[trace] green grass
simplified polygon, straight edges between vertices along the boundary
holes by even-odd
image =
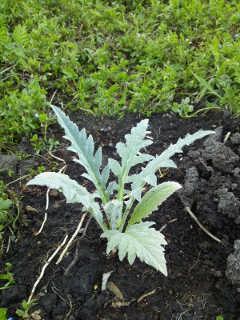
[[[10,209],[13,203],[12,202],[8,197],[6,190],[6,187],[3,181],[1,179],[0,181],[0,258],[1,258],[3,251],[3,243],[4,233],[9,226],[13,223],[14,219],[14,217],[12,217],[10,213]],[[1,273],[0,275],[0,281],[1,279]],[[1,284],[0,286],[0,291],[1,289]]]
[[[46,116],[49,111],[49,101],[55,92],[54,104],[63,103],[65,107],[74,110],[81,109],[97,115],[122,115],[126,112],[139,112],[147,115],[168,110],[172,110],[183,116],[188,114],[196,106],[211,108],[216,107],[227,108],[236,113],[240,113],[240,2],[236,0],[229,1],[219,0],[172,0],[168,1],[148,0],[120,0],[116,1],[94,0],[0,0],[0,149],[6,150],[24,136],[30,137],[40,128],[46,126]]]

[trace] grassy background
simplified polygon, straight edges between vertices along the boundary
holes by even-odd
[[[219,0],[174,0],[166,1],[150,0],[146,1],[122,0],[113,1],[97,0],[0,0],[0,149],[6,150],[23,136],[31,137],[35,131],[48,122],[49,100],[55,92],[54,104],[63,103],[65,107],[73,110],[82,109],[97,115],[107,114],[121,116],[127,111],[138,112],[148,115],[154,112],[172,110],[183,116],[188,115],[194,107],[225,107],[236,113],[240,112],[240,2],[236,0],[229,1]]]

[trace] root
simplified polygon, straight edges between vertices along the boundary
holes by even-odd
[[[27,174],[25,175],[20,177],[14,180],[9,182],[9,183],[6,184],[7,187],[15,183],[23,180],[29,177],[30,175],[31,174]]]
[[[57,254],[65,244],[68,238],[68,235],[66,235],[64,239],[56,249],[53,253],[48,259],[42,268],[41,272],[39,276],[34,284],[28,299],[28,303],[30,303],[32,299],[37,287],[39,283],[43,277],[45,273],[45,271],[51,262]]]
[[[40,234],[41,233],[46,222],[48,217],[47,213],[49,206],[49,194],[50,190],[48,187],[46,194],[46,202],[44,215],[44,219],[39,230],[39,231],[36,232],[35,235],[36,236]]]
[[[145,293],[142,295],[137,299],[137,303],[139,303],[147,297],[148,297],[155,294],[158,288],[158,287],[154,289],[146,293]]]
[[[56,263],[57,266],[62,260],[64,256],[73,242],[74,240],[77,236],[80,231],[81,228],[85,218],[87,214],[88,213],[84,213],[81,218],[79,223],[75,231],[70,239],[63,250],[59,258]]]
[[[46,202],[45,206],[44,219],[39,230],[35,233],[35,236],[38,236],[42,231],[47,220],[48,216],[47,212],[49,207],[49,196],[50,188],[48,188],[46,194]],[[60,161],[63,161],[64,162],[64,166],[59,170],[59,173],[61,173],[66,169],[66,165],[65,160],[62,159],[53,155],[51,152],[48,153],[54,158]]]
[[[89,225],[92,219],[92,216],[90,216],[82,232],[82,234],[80,238],[78,240],[76,246],[74,257],[70,264],[68,266],[65,270],[64,274],[65,276],[68,275],[69,271],[73,268],[76,263],[77,263],[79,254],[79,247],[81,239],[83,239],[85,236]]]
[[[190,208],[191,207],[185,206],[185,209],[186,211],[190,216],[197,224],[202,230],[205,233],[214,240],[219,243],[222,243],[222,241],[211,233],[203,226],[195,215]]]

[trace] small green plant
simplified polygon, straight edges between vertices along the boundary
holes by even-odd
[[[0,290],[4,290],[9,288],[10,287],[15,284],[15,282],[13,274],[11,271],[12,269],[12,264],[10,263],[6,263],[5,265],[4,272],[0,274]]]
[[[186,98],[181,100],[181,103],[173,103],[173,105],[172,110],[177,113],[182,117],[185,117],[192,113],[194,108],[190,101],[189,97]]]
[[[53,151],[59,144],[59,142],[53,138],[41,137],[39,135],[35,134],[31,137],[30,142],[31,140],[31,144],[36,154],[40,154],[39,153],[47,150],[48,151]]]
[[[12,204],[12,201],[8,199],[4,199],[0,198],[0,225],[4,224],[8,218],[8,211],[10,208]]]
[[[16,315],[22,319],[31,319],[30,309],[35,305],[36,305],[36,300],[26,301],[28,300],[23,300],[21,303],[21,307],[16,310]]]
[[[0,257],[3,250],[3,234],[6,227],[12,220],[9,216],[9,210],[12,205],[12,201],[8,199],[2,198],[0,196]]]
[[[224,317],[222,315],[218,315],[216,318],[216,320],[224,320]]]
[[[167,276],[167,270],[164,252],[164,247],[167,243],[163,234],[153,228],[154,222],[143,220],[149,216],[170,196],[181,187],[179,183],[170,181],[157,184],[157,172],[162,167],[176,167],[175,163],[170,158],[177,153],[182,152],[182,147],[215,132],[200,130],[192,135],[188,134],[184,139],[179,139],[176,144],[171,145],[159,155],[153,156],[142,151],[152,144],[148,129],[148,119],[142,120],[125,137],[126,141],[117,143],[116,147],[120,160],[109,159],[107,165],[102,168],[102,150],[100,146],[95,152],[94,142],[91,135],[87,136],[85,129],[80,130],[58,107],[53,107],[59,123],[65,131],[65,138],[72,143],[67,149],[77,154],[75,162],[83,166],[87,172],[82,175],[94,184],[96,190],[92,193],[65,174],[52,172],[41,173],[31,180],[28,185],[43,185],[62,191],[68,203],[81,203],[85,209],[94,217],[103,232],[101,237],[107,238],[107,253],[117,250],[121,262],[127,255],[129,263],[133,264],[136,257],[158,270]],[[137,175],[131,168],[146,164]],[[117,178],[109,183],[110,172]]]
[[[7,320],[7,308],[1,307],[0,310],[0,320]]]

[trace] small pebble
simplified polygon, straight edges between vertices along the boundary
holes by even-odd
[[[38,210],[35,208],[29,205],[28,204],[25,208],[25,210],[29,213],[38,213]]]

